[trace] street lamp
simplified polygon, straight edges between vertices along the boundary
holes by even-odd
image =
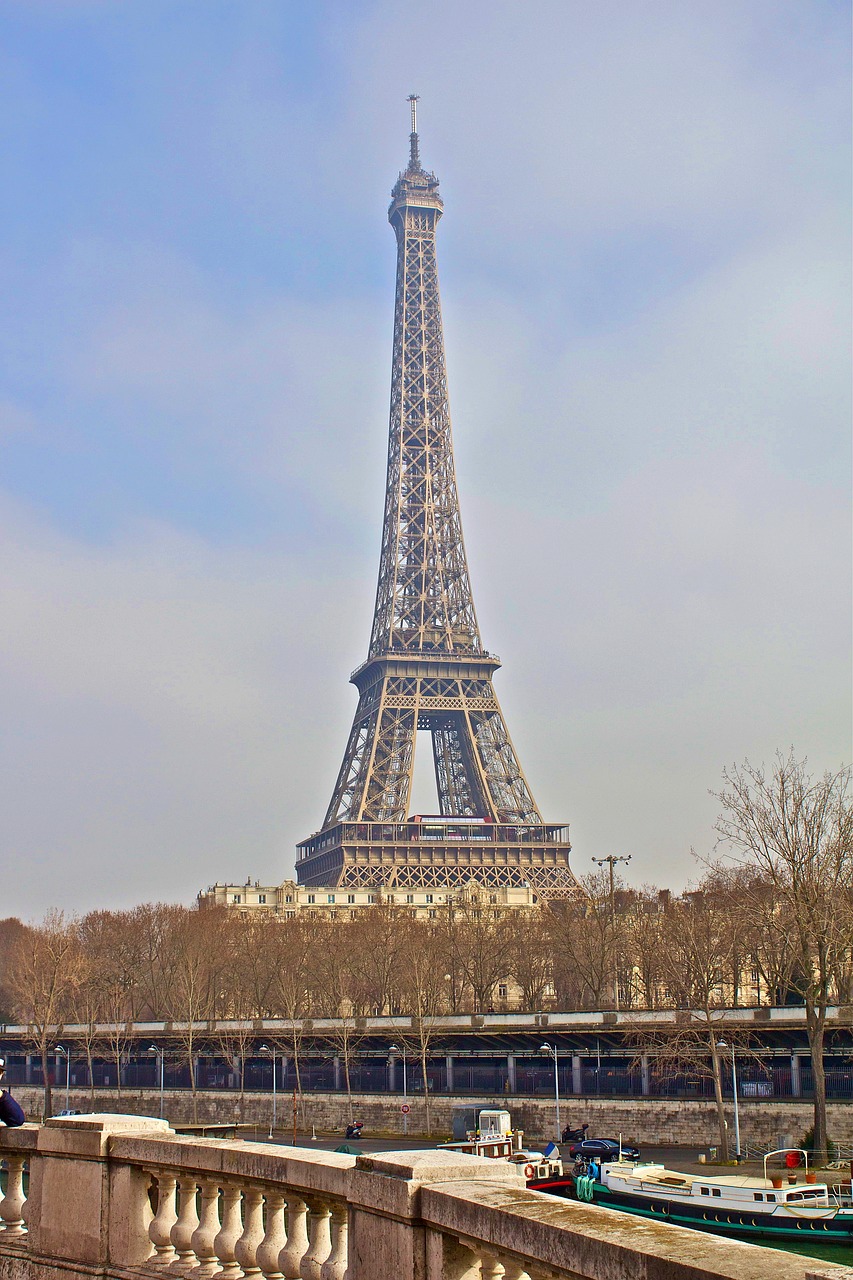
[[[613,994],[615,1011],[619,1011],[619,986],[615,947],[616,929],[614,866],[621,862],[627,863],[631,861],[632,855],[622,856],[609,855],[600,859],[592,857],[591,861],[600,866],[609,863],[609,891],[612,939],[610,944],[614,947],[613,962]]]
[[[407,1069],[405,1048],[399,1048],[395,1043],[389,1046],[389,1053],[396,1053],[400,1054],[402,1060],[403,1076],[403,1119],[404,1135],[407,1135],[408,1129],[408,1113],[407,1090]]]
[[[164,1102],[164,1050],[156,1045],[152,1045],[147,1050],[148,1054],[152,1054],[157,1055],[159,1062],[159,1082],[160,1104],[159,1112],[161,1120],[163,1118]]]
[[[70,1053],[68,1049],[61,1045],[57,1045],[55,1049],[56,1053],[64,1056],[66,1061],[65,1103],[65,1111],[68,1112],[69,1108],[70,1074]]]
[[[558,1051],[556,1046],[552,1046],[546,1042],[540,1046],[539,1052],[553,1055],[554,1065],[554,1085],[555,1095],[557,1144],[561,1139],[560,1099],[559,1090],[558,1065]]]
[[[276,1051],[274,1047],[271,1049],[267,1044],[262,1044],[259,1051],[264,1054],[271,1055],[272,1061],[272,1123],[269,1132],[269,1137],[273,1138],[277,1120],[277,1104],[276,1081]]]
[[[741,1155],[741,1151],[739,1119],[738,1089],[736,1072],[735,1049],[733,1044],[731,1048],[732,1070],[732,1077],[734,1108],[735,1137],[736,1151],[736,1161],[740,1163]],[[724,1040],[719,1040],[716,1045],[717,1049],[725,1050],[730,1047]]]

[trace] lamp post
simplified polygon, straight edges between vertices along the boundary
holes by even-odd
[[[260,1052],[264,1054],[271,1055],[272,1063],[272,1121],[269,1133],[270,1139],[274,1136],[277,1120],[277,1103],[276,1080],[276,1052],[275,1047],[271,1048],[265,1044],[260,1045]]]
[[[716,1043],[716,1048],[722,1050],[731,1047],[732,1073],[732,1078],[734,1109],[735,1137],[736,1153],[736,1161],[740,1163],[741,1155],[741,1150],[739,1120],[739,1113],[738,1090],[736,1071],[735,1049],[734,1045],[729,1046],[723,1039]]]
[[[65,1111],[68,1112],[69,1108],[70,1076],[70,1051],[65,1047],[57,1044],[55,1052],[65,1057],[66,1065],[65,1098]]]
[[[610,944],[614,947],[613,962],[613,994],[615,1011],[619,1011],[619,990],[618,971],[616,962],[615,943],[616,934],[615,923],[615,893],[614,870],[615,864],[622,862],[626,863],[630,862],[632,855],[618,857],[613,854],[599,859],[594,857],[590,859],[597,865],[609,864],[609,894],[612,938]]]
[[[159,1062],[159,1083],[160,1105],[159,1110],[160,1118],[163,1119],[164,1101],[164,1050],[156,1045],[152,1045],[147,1050],[148,1054],[152,1054],[157,1055]]]
[[[561,1139],[560,1099],[559,1090],[558,1065],[558,1051],[556,1046],[552,1046],[546,1042],[540,1046],[540,1053],[545,1053],[553,1055],[554,1067],[554,1083],[555,1097],[557,1144]]]
[[[400,1054],[402,1060],[403,1076],[403,1105],[405,1109],[403,1111],[403,1121],[404,1135],[407,1135],[408,1129],[408,1112],[407,1089],[407,1069],[405,1048],[400,1048],[395,1044],[389,1045],[389,1052]]]

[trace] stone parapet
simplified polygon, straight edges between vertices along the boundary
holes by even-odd
[[[407,1151],[355,1156],[273,1145],[180,1137],[156,1118],[103,1115],[54,1119],[41,1128],[0,1129],[0,1154],[9,1171],[6,1193],[0,1204],[0,1280],[64,1280],[84,1276],[109,1280],[192,1274],[195,1279],[247,1275],[262,1280],[571,1280],[747,1280],[844,1280],[846,1269],[633,1217],[527,1190],[516,1169],[502,1162],[442,1151]],[[29,1165],[29,1198],[24,1201],[22,1173]]]

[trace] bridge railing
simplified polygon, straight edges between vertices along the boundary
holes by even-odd
[[[508,1164],[436,1150],[353,1156],[310,1149],[176,1136],[163,1120],[103,1115],[52,1119],[44,1126],[0,1131],[0,1155],[7,1168],[5,1194],[0,1204],[0,1280],[79,1280],[80,1275],[159,1277],[251,1277],[257,1280],[571,1280],[631,1280],[655,1273],[673,1280],[793,1280],[846,1275],[840,1268],[529,1191]],[[25,1197],[25,1166],[29,1172],[29,1194]]]

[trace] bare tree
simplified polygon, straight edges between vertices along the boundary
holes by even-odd
[[[197,1057],[201,1029],[199,1025],[211,1017],[216,987],[216,966],[211,953],[211,936],[221,924],[224,913],[211,909],[204,912],[184,911],[172,920],[171,927],[163,938],[165,957],[174,970],[168,1011],[175,1024],[173,1033],[181,1046],[183,1058],[188,1065],[193,1109],[193,1120],[197,1122]]]
[[[13,975],[11,970],[15,954],[28,928],[15,916],[0,920],[0,1023],[4,1024],[13,1021],[14,993]]]
[[[410,920],[405,923],[400,951],[400,976],[402,1009],[410,1015],[412,1030],[405,1032],[395,1027],[395,1037],[403,1040],[406,1047],[419,1061],[423,1083],[426,1132],[431,1135],[431,1118],[428,1061],[438,1030],[438,1021],[447,1009],[447,983],[444,972],[445,942],[444,929],[432,922]]]
[[[67,920],[62,912],[50,911],[40,926],[30,927],[18,938],[10,970],[15,993],[14,1010],[19,1020],[28,1026],[28,1037],[40,1054],[43,1081],[45,1118],[52,1115],[52,1087],[49,1057],[51,1049],[58,1044],[81,974],[81,954],[75,922]]]
[[[499,981],[507,977],[510,971],[515,927],[504,912],[483,903],[483,894],[472,894],[471,899],[456,910],[449,940],[453,949],[453,959],[471,991],[475,1013],[487,1010],[492,1005],[494,991]]]
[[[600,1009],[606,1005],[608,992],[612,984],[614,936],[614,923],[610,905],[608,877],[601,872],[584,877],[581,882],[586,896],[552,903],[550,919],[554,964],[554,977],[560,1004],[565,1008]]]
[[[542,1010],[553,981],[553,967],[549,927],[542,908],[513,915],[509,957],[509,973],[521,990],[523,1007],[529,1010]]]
[[[778,753],[771,771],[745,763],[723,771],[724,789],[715,794],[723,809],[715,824],[719,839],[736,862],[757,868],[773,887],[772,907],[768,912],[766,895],[754,903],[766,931],[784,929],[795,960],[790,980],[804,1000],[814,1083],[814,1147],[818,1157],[826,1153],[826,1088],[823,1056],[827,1008],[834,975],[842,970],[851,945],[850,901],[853,890],[853,806],[850,799],[851,772],[849,766],[816,778],[809,774],[806,760],[797,761],[792,750],[786,757]]]
[[[701,892],[670,905],[661,922],[661,972],[670,999],[677,1008],[685,1011],[685,1021],[657,1045],[658,1057],[672,1061],[688,1061],[694,1069],[704,1072],[704,1064],[710,1061],[719,1130],[719,1140],[723,1161],[729,1160],[728,1130],[723,1096],[721,1062],[718,1047],[719,1027],[726,1004],[724,992],[724,973],[730,960],[732,940],[725,913],[714,908]]]

